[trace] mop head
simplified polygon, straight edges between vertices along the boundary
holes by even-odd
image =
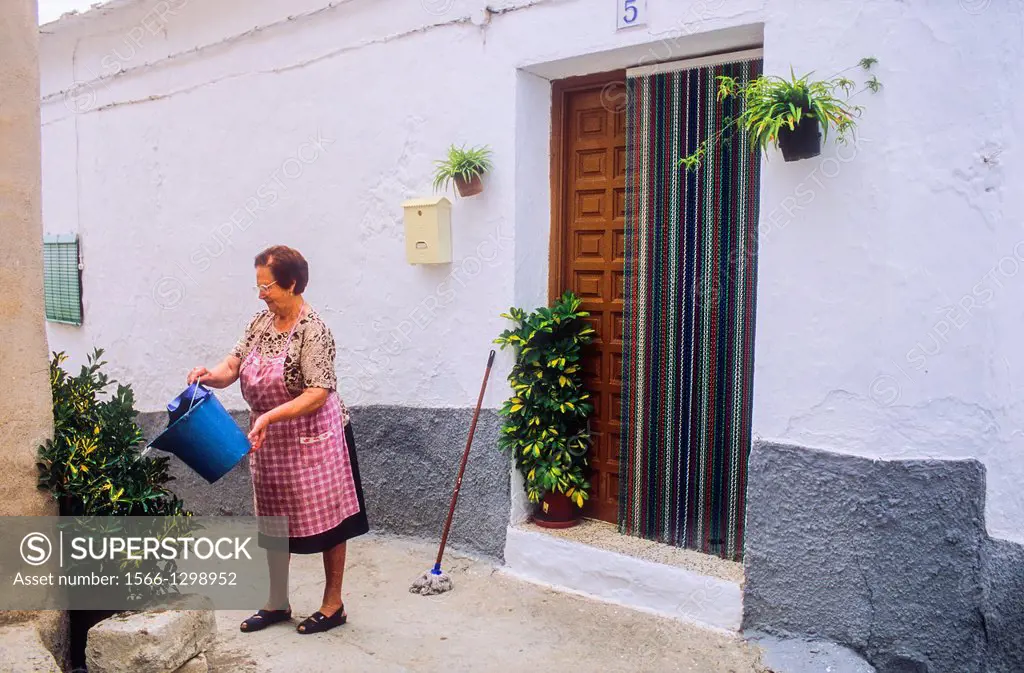
[[[449,591],[454,587],[451,579],[448,575],[441,571],[439,565],[435,565],[433,569],[425,573],[414,581],[410,589],[410,593],[417,593],[421,595],[436,595]]]

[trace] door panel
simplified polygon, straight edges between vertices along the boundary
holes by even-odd
[[[568,288],[580,296],[597,336],[584,353],[583,368],[585,381],[592,394],[595,409],[591,421],[593,444],[591,451],[590,497],[584,515],[617,524],[618,518],[618,479],[622,351],[626,149],[625,110],[609,104],[611,90],[625,91],[625,73],[621,72],[560,82],[554,86],[554,153],[553,180],[552,300]]]

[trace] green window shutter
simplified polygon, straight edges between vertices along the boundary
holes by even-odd
[[[81,278],[79,263],[79,247],[77,235],[73,234],[44,235],[44,284],[46,319],[50,321],[75,325],[82,325]]]

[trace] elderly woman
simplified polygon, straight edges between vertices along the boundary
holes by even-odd
[[[347,540],[369,531],[357,462],[354,439],[348,412],[336,392],[335,345],[330,329],[302,298],[308,281],[308,263],[297,250],[275,245],[255,257],[256,286],[268,309],[253,317],[244,334],[229,355],[214,368],[196,367],[187,375],[188,383],[198,381],[212,388],[225,388],[240,379],[242,396],[250,407],[250,463],[256,516],[287,517],[288,541],[266,545],[270,572],[270,596],[266,606],[241,623],[240,630],[249,633],[292,618],[288,594],[288,568],[291,554],[323,553],[326,583],[320,608],[296,628],[302,634],[322,632],[344,623],[347,618],[341,595]]]

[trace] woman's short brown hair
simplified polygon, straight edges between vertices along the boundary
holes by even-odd
[[[308,263],[298,251],[287,246],[279,245],[267,248],[255,257],[255,267],[264,266],[269,267],[276,282],[284,289],[291,288],[296,295],[304,291],[308,282]]]

